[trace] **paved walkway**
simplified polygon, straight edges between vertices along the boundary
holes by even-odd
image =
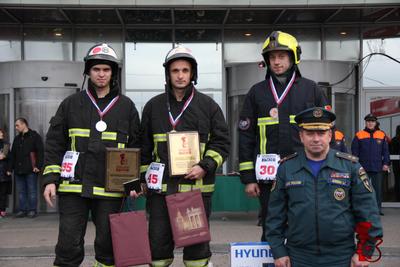
[[[54,246],[57,240],[58,228],[58,218],[57,214],[44,214],[32,219],[24,218],[18,219],[7,217],[0,220],[0,266],[5,267],[52,266],[54,254]],[[229,244],[232,242],[243,242],[258,241],[260,237],[261,228],[256,226],[257,218],[257,214],[253,212],[249,213],[228,212],[224,213],[219,213],[212,214],[211,223],[212,239],[211,246],[213,253],[212,261],[215,267],[221,267],[230,266],[230,248]],[[384,228],[383,258],[380,263],[371,265],[373,267],[400,267],[400,209],[390,208],[384,208],[385,216],[381,217]],[[89,222],[85,240],[87,256],[82,266],[87,267],[92,266],[94,253],[93,249],[94,229],[94,225]],[[176,257],[173,266],[178,267],[183,266],[182,261],[182,254],[180,250],[177,250]]]

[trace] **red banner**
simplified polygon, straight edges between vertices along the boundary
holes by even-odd
[[[372,114],[378,117],[400,113],[400,97],[393,97],[385,99],[381,99],[370,102],[370,109]]]

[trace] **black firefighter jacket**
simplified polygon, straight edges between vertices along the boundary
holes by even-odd
[[[194,95],[190,104],[183,114],[179,122],[176,127],[176,131],[198,131],[200,140],[201,160],[198,164],[207,172],[206,176],[199,180],[187,180],[180,177],[169,177],[168,160],[167,135],[172,129],[171,123],[169,122],[166,93],[161,94],[151,99],[144,107],[142,118],[142,138],[141,171],[142,182],[146,182],[144,176],[149,165],[153,162],[160,162],[165,164],[162,186],[162,192],[168,194],[172,193],[189,191],[193,189],[200,189],[202,193],[211,194],[214,190],[216,168],[221,166],[228,154],[230,143],[228,129],[222,111],[216,102],[208,96],[198,91],[192,85],[186,89],[184,100],[179,103],[172,94],[168,93],[172,114],[175,119],[180,112],[185,102],[194,90]]]
[[[103,132],[96,131],[95,125],[100,119],[98,112],[85,91],[78,92],[66,98],[60,105],[55,115],[50,121],[50,127],[46,137],[45,162],[45,167],[43,175],[43,184],[55,183],[58,184],[58,193],[78,193],[85,197],[96,198],[122,197],[122,194],[118,193],[105,192],[104,188],[105,182],[105,155],[106,147],[123,148],[138,147],[140,125],[138,113],[134,104],[129,98],[119,93],[119,88],[115,86],[105,98],[97,98],[95,91],[91,89],[92,94],[95,98],[100,109],[103,110],[107,105],[115,96],[119,95],[119,99],[115,104],[103,118],[107,125],[107,129]],[[75,176],[73,180],[65,180],[60,178],[61,166],[65,152],[70,150],[80,152],[79,158],[75,170]]]
[[[298,127],[294,119],[296,114],[310,107],[323,107],[328,105],[327,99],[322,91],[314,81],[301,77],[298,71],[293,85],[281,104],[278,106],[272,93],[269,81],[269,74],[266,79],[252,86],[246,97],[240,116],[239,127],[239,168],[241,176],[241,181],[245,184],[256,182],[255,169],[255,161],[257,154],[266,154],[271,153],[278,154],[282,157],[289,155],[303,147],[299,138]],[[280,97],[286,86],[281,84],[273,77],[275,87]],[[273,108],[277,108],[278,114],[271,112]]]

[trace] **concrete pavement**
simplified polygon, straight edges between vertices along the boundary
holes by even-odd
[[[58,214],[42,214],[33,219],[25,218],[15,219],[10,216],[0,220],[0,266],[4,267],[47,266],[52,266],[54,255],[54,245],[56,244],[58,232]],[[261,228],[256,225],[258,215],[254,212],[249,213],[237,212],[213,213],[210,221],[212,236],[211,248],[213,252],[212,261],[215,267],[230,266],[230,248],[229,244],[232,242],[245,242],[258,241],[260,237]],[[400,267],[400,209],[392,208],[384,208],[385,216],[381,217],[384,228],[384,242],[382,246],[383,258],[378,264],[370,264],[374,267]],[[85,239],[86,249],[86,257],[82,266],[87,267],[92,266],[94,257],[93,243],[94,237],[94,227],[92,223],[89,223]],[[177,250],[175,260],[173,266],[178,267],[183,266],[182,261],[182,254],[181,250]]]

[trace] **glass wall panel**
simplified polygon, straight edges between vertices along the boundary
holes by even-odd
[[[54,27],[48,28],[45,27],[41,28],[24,28],[24,46],[25,60],[63,60],[72,61],[72,38],[71,29],[66,28]]]
[[[363,87],[392,87],[400,85],[400,64],[385,56],[386,55],[395,59],[400,60],[400,38],[386,38],[385,33],[391,29],[389,28],[376,28],[374,29],[369,29],[364,32],[364,37],[367,37],[363,41],[363,57],[370,55],[372,53],[381,53],[385,55],[374,55],[365,59],[363,62],[364,71],[363,76]]]
[[[360,52],[360,47],[359,32],[358,28],[336,27],[338,28],[325,28],[325,44],[326,58],[324,59],[331,60],[357,61],[358,61]]]
[[[4,27],[0,28],[0,62],[21,60],[21,43],[20,28],[18,27],[7,27],[3,28]]]
[[[123,50],[122,37],[122,33],[121,29],[115,28],[80,28],[76,30],[76,48],[75,61],[83,61],[83,59],[86,55],[89,49],[95,44],[104,42],[108,44],[113,47],[117,54],[122,60]]]

